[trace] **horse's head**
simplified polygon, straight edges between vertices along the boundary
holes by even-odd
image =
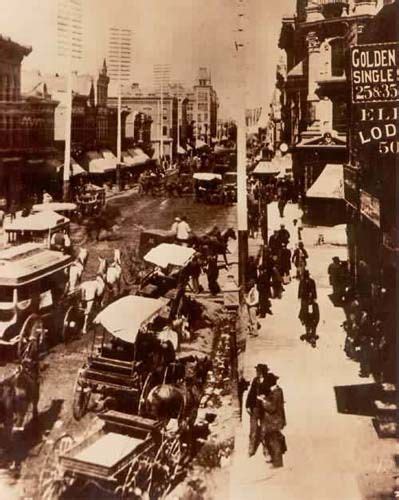
[[[102,276],[103,278],[106,274],[108,267],[108,263],[106,259],[101,257],[98,257],[99,261],[99,267],[97,272],[97,276]]]
[[[235,231],[233,227],[229,227],[226,232],[226,237],[227,239],[232,238],[234,240],[238,239]]]

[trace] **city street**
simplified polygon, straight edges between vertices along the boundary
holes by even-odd
[[[284,391],[287,426],[283,432],[286,436],[288,451],[284,457],[284,468],[274,469],[266,463],[260,446],[256,455],[248,459],[249,418],[244,408],[243,421],[236,434],[235,451],[231,473],[230,499],[262,500],[268,498],[275,500],[294,500],[305,498],[309,500],[359,500],[383,498],[382,493],[389,495],[392,487],[390,483],[394,468],[394,445],[391,440],[385,441],[378,438],[373,427],[368,408],[373,402],[366,396],[369,385],[374,380],[358,378],[359,365],[346,358],[343,348],[345,336],[341,325],[345,317],[342,309],[334,307],[329,297],[332,289],[328,283],[327,267],[334,255],[346,259],[346,248],[328,245],[322,246],[313,245],[319,234],[328,232],[326,228],[304,228],[303,237],[309,256],[308,267],[316,282],[321,316],[318,332],[319,338],[316,350],[298,338],[305,331],[298,318],[299,302],[297,298],[298,282],[294,279],[285,289],[282,300],[272,300],[273,315],[260,320],[261,326],[258,338],[247,338],[244,360],[244,375],[248,381],[255,376],[255,364],[266,363],[271,371],[280,377],[279,384]],[[270,229],[279,227],[280,222],[275,205],[270,205],[269,210]],[[296,213],[294,206],[288,205],[284,222],[292,235],[292,220]]]
[[[93,421],[93,414],[88,414],[79,422],[75,421],[72,415],[72,402],[73,390],[77,372],[86,360],[90,350],[92,336],[90,334],[67,344],[62,343],[53,348],[41,364],[41,392],[39,404],[40,428],[38,433],[29,433],[29,439],[25,440],[21,453],[24,459],[21,472],[21,479],[10,487],[15,494],[30,497],[35,494],[38,477],[46,453],[43,438],[53,439],[63,432],[79,435],[92,429]],[[186,215],[193,231],[200,233],[212,229],[215,224],[222,228],[235,224],[236,206],[207,205],[195,203],[191,197],[179,198],[152,198],[126,192],[108,201],[110,205],[120,207],[123,220],[117,232],[120,239],[112,241],[88,242],[83,245],[90,252],[83,280],[92,279],[97,271],[99,255],[111,259],[114,247],[124,249],[127,244],[137,249],[139,242],[139,229],[136,225],[149,228],[169,229],[176,215]],[[198,347],[195,342],[185,346],[184,350],[188,355]],[[15,365],[7,364],[0,367],[2,375],[10,372]],[[71,238],[80,238],[81,227],[75,226]],[[210,338],[202,345],[212,347],[212,332],[209,331]],[[203,283],[204,287],[208,286],[204,278]]]

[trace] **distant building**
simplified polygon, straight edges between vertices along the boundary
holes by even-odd
[[[110,27],[108,32],[107,49],[108,75],[113,81],[117,82],[119,81],[124,84],[132,82],[133,43],[133,38],[134,34],[131,29],[115,27]]]
[[[213,88],[210,74],[207,68],[201,67],[199,70],[198,77],[193,89],[193,93],[188,96],[189,115],[195,123],[194,130],[196,138],[202,139],[207,143],[211,144],[211,138],[215,138],[217,133],[217,112],[219,104],[216,92]]]
[[[9,206],[12,200],[18,204],[29,197],[33,187],[46,173],[45,165],[46,161],[54,152],[54,113],[57,103],[51,97],[45,85],[33,87],[28,93],[21,94],[21,63],[24,57],[28,56],[32,49],[21,45],[9,39],[0,36],[0,202],[1,206]]]

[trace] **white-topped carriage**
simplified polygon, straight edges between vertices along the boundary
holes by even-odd
[[[31,335],[39,336],[40,346],[55,341],[56,337],[67,338],[80,329],[81,323],[74,298],[65,294],[68,277],[68,270],[72,263],[72,257],[63,253],[44,248],[40,243],[29,242],[0,251],[0,345],[7,346],[18,346],[18,350],[21,355]]]

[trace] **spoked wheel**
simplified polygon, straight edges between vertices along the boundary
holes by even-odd
[[[72,304],[67,310],[65,314],[61,332],[62,340],[66,343],[72,339],[77,337],[81,332],[83,327],[84,321],[84,316],[81,310]]]
[[[150,498],[159,500],[165,498],[168,493],[175,487],[177,478],[178,478],[182,471],[183,455],[182,444],[179,436],[168,437],[164,437],[153,462],[151,472],[149,485],[148,489]]]
[[[73,415],[75,419],[79,421],[87,412],[91,396],[91,388],[85,383],[83,375],[81,370],[79,370],[75,384],[74,388],[73,403]]]
[[[71,448],[74,443],[74,439],[69,434],[65,434],[55,441],[52,448],[48,453],[41,471],[39,481],[39,495],[41,500],[58,500],[62,494],[66,491],[66,488],[70,485],[66,479],[64,470],[60,461],[60,458]]]
[[[25,321],[21,329],[20,333],[20,337],[18,345],[18,355],[20,359],[23,357],[25,350],[31,341],[33,339],[38,341],[39,350],[43,350],[45,345],[45,331],[42,318],[36,314],[31,314]]]

